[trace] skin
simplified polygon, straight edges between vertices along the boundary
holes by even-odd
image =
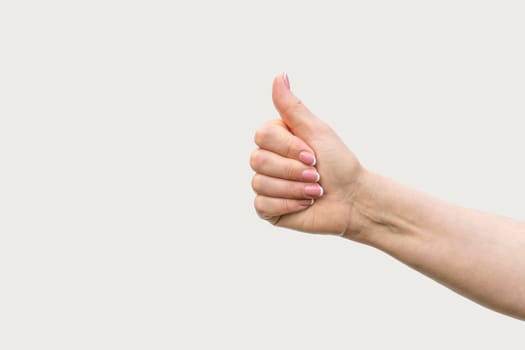
[[[272,92],[273,102],[281,118],[267,122],[255,133],[255,141],[259,148],[251,154],[250,164],[255,173],[251,184],[256,193],[255,208],[259,216],[278,226],[310,233],[335,234],[379,249],[479,304],[525,321],[525,224],[511,219],[450,204],[398,183],[364,168],[356,157],[329,126],[316,116],[291,92],[287,75],[279,75],[274,79]],[[315,170],[319,173],[320,179],[315,175]]]

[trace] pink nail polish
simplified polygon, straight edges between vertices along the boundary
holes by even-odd
[[[318,172],[314,169],[307,169],[303,171],[302,176],[302,177],[304,181],[313,182],[317,182],[320,180],[320,176]]]
[[[306,185],[304,189],[305,195],[311,197],[322,197],[323,193],[324,193],[323,189],[320,185],[316,184],[312,185]]]
[[[314,199],[310,199],[308,200],[299,200],[299,203],[301,206],[308,207],[312,205],[313,205],[314,201]]]
[[[290,91],[291,87],[290,89],[290,83],[289,78],[286,72],[283,73],[283,78],[286,86]]]
[[[299,157],[300,160],[304,163],[308,165],[313,166],[316,164],[316,159],[314,155],[309,152],[303,151],[304,152],[300,152]]]

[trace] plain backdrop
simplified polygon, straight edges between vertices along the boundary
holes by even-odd
[[[523,162],[525,101],[525,5],[520,1],[103,1],[1,1],[0,6],[0,349],[457,349],[524,349],[525,323],[480,307],[377,250],[335,237],[304,234],[273,227],[255,215],[248,157],[254,148],[253,133],[266,120],[277,117],[270,99],[273,76],[287,70],[295,94],[339,133],[367,168],[456,204],[525,220],[525,167]]]

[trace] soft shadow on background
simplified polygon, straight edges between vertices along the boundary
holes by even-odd
[[[289,73],[293,89],[312,110],[333,126],[368,168],[454,203],[525,220],[522,118],[525,113],[525,52],[523,44],[525,6],[519,1],[444,1],[431,3],[416,1],[319,2],[289,1],[244,2],[240,1],[94,1],[82,3],[61,1],[21,1],[0,3],[0,349],[103,349],[134,348],[227,349],[470,348],[523,349],[523,323],[482,308],[371,248],[337,238],[302,234],[273,227],[257,218],[252,207],[251,170],[248,165],[253,133],[265,120],[276,117],[270,94],[272,77],[285,69]]]

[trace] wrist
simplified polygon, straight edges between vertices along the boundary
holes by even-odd
[[[388,207],[386,195],[389,190],[387,180],[381,176],[372,172],[365,168],[362,169],[349,199],[349,211],[347,227],[342,236],[352,240],[367,244],[372,244],[375,236],[388,229],[392,229],[393,221],[389,220]]]

